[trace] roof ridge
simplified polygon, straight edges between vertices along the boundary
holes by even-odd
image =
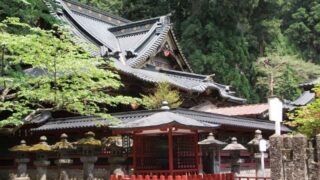
[[[61,0],[68,3],[71,3],[77,6],[79,6],[86,9],[90,10],[103,15],[111,17],[118,20],[122,21],[126,23],[130,23],[131,21],[122,17],[106,12],[98,8],[83,4],[74,0]]]
[[[66,117],[60,118],[52,118],[52,121],[59,121],[69,119],[67,120],[72,119],[89,119],[89,118],[104,119],[98,116],[85,116],[81,115],[79,116]]]
[[[132,21],[128,23],[125,24],[112,27],[111,26],[108,30],[111,32],[119,31],[119,30],[131,27],[134,27],[136,25],[141,25],[153,23],[157,22],[161,17],[160,15],[159,17],[157,17],[146,19],[141,20],[137,21]]]
[[[199,78],[197,79],[203,78],[203,79],[207,76],[205,75],[198,74],[191,72],[180,71],[167,69],[162,68],[158,68],[159,70],[159,72],[167,73],[168,74],[181,75],[185,75],[190,77]]]

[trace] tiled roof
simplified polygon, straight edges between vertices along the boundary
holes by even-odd
[[[242,103],[246,101],[245,99],[233,96],[231,91],[229,91],[227,86],[216,83],[212,81],[206,81],[206,76],[192,73],[188,73],[184,72],[168,70],[161,69],[149,70],[132,68],[132,67],[124,65],[116,60],[115,67],[121,72],[135,77],[147,82],[156,83],[163,82],[167,82],[173,86],[181,89],[193,92],[197,92],[201,93],[209,89],[213,89],[218,91],[221,97],[230,101],[235,102],[240,102]]]
[[[95,44],[100,48],[100,45],[106,47],[110,53],[120,53],[119,60],[124,61],[129,65],[133,67],[140,68],[145,62],[158,48],[165,38],[169,31],[173,34],[170,23],[167,16],[163,16],[139,21],[132,22],[123,18],[109,14],[88,6],[69,0],[59,0],[62,9],[62,13],[58,13],[57,17],[71,25],[71,28],[77,36],[84,39],[88,42]],[[192,72],[190,65],[188,63],[182,53],[182,59],[188,70]],[[132,52],[137,56],[133,57],[127,57],[125,56],[128,51]],[[173,41],[176,41],[175,37]],[[177,44],[179,50],[179,45]]]
[[[240,117],[233,117],[216,114],[190,110],[186,109],[172,109],[167,111],[184,117],[193,119],[203,123],[215,124],[220,125],[224,127],[232,127],[250,129],[254,130],[257,129],[265,130],[274,131],[274,123],[270,121],[265,120],[255,119]],[[110,125],[108,120],[103,119],[94,117],[73,117],[71,118],[55,119],[51,119],[44,123],[38,127],[30,130],[35,131],[47,131],[67,129],[78,128],[101,127]],[[163,112],[163,110],[145,110],[141,111],[135,111],[110,114],[114,117],[120,120],[124,124],[137,120],[148,117],[154,114],[159,112]],[[287,127],[282,125],[282,131],[287,132],[291,130]]]
[[[205,113],[206,112],[221,114],[229,116],[237,116],[256,115],[260,115],[268,111],[268,104],[266,103],[264,104],[253,104],[237,106],[227,107],[222,108],[206,109]]]
[[[149,116],[138,119],[125,123],[115,126],[111,126],[111,129],[124,129],[128,130],[132,129],[143,128],[160,127],[164,125],[175,125],[193,128],[200,128],[198,129],[207,128],[205,129],[220,127],[217,124],[204,122],[184,116],[180,115],[179,114],[167,111],[162,111],[164,112],[157,112]]]
[[[313,101],[314,101],[315,97],[315,93],[310,91],[304,91],[302,95],[294,101],[290,103],[293,105],[298,106],[303,106]]]
[[[106,49],[107,54],[111,57],[115,57],[116,67],[120,72],[133,76],[142,80],[154,83],[165,81],[178,88],[195,92],[203,92],[209,88],[218,90],[221,96],[229,101],[241,103],[246,100],[232,95],[233,93],[228,90],[228,86],[221,85],[214,82],[203,82],[204,78],[190,78],[190,73],[179,72],[173,73],[151,71],[147,69],[141,69],[145,64],[148,58],[156,53],[167,35],[172,35],[178,49],[180,50],[184,65],[191,73],[192,71],[189,65],[180,49],[179,44],[177,43],[167,16],[163,16],[140,21],[132,22],[128,20],[102,12],[101,11],[70,0],[55,0],[60,2],[61,10],[56,12],[57,16],[64,22],[68,24],[71,31],[82,41],[96,46],[88,48],[91,54],[99,56],[100,49]],[[127,56],[129,52],[132,56]],[[200,75],[193,74],[195,77]]]

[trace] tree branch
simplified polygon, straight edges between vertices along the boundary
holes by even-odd
[[[55,109],[56,108],[39,108],[37,109],[32,112],[27,116],[23,119],[26,121],[29,121],[37,114],[41,112],[47,111],[51,111]]]

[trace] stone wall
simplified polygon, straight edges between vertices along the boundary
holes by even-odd
[[[300,133],[296,135],[274,135],[270,137],[270,156],[271,178],[273,180],[320,180],[320,134],[315,137],[315,139],[308,141],[306,137]]]

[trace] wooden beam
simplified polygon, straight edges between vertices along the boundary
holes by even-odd
[[[174,169],[173,165],[174,167],[173,158],[173,144],[172,140],[173,142],[172,135],[172,127],[169,127],[168,137],[169,151],[169,172],[172,176],[173,174],[173,167]]]

